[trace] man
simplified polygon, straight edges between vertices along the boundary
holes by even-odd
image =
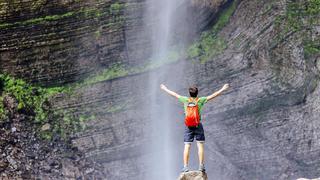
[[[189,91],[190,97],[182,96],[168,89],[165,85],[161,84],[160,88],[172,96],[176,97],[178,100],[184,104],[184,111],[186,115],[186,113],[188,104],[190,101],[194,101],[197,104],[200,118],[200,122],[197,126],[193,127],[191,127],[185,126],[184,137],[184,152],[183,156],[184,166],[182,170],[184,172],[188,172],[189,170],[188,166],[189,158],[189,153],[191,145],[195,136],[197,143],[198,150],[199,164],[199,171],[205,172],[204,161],[204,145],[205,137],[203,127],[201,121],[201,114],[203,105],[208,101],[209,101],[218,96],[224,91],[228,89],[229,85],[225,84],[221,89],[206,97],[202,97],[198,98],[198,90],[196,86],[189,87]]]

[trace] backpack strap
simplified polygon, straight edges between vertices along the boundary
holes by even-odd
[[[188,102],[194,102],[192,97],[189,97]],[[199,98],[197,96],[195,99],[196,104],[198,104]]]

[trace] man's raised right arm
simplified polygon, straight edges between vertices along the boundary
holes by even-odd
[[[163,84],[162,85],[161,83],[160,88],[172,96],[173,96],[179,99],[181,96],[175,92],[170,90]]]

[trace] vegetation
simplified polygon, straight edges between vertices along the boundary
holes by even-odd
[[[114,3],[110,6],[110,13],[113,14],[118,14],[124,9],[125,5],[126,4]]]
[[[203,63],[207,61],[211,58],[221,53],[227,46],[225,40],[217,35],[220,30],[228,23],[230,18],[235,10],[236,9],[237,1],[235,1],[237,0],[233,1],[231,5],[220,14],[215,24],[211,29],[207,31],[202,33],[199,40],[189,47],[188,52],[188,57],[192,59],[197,58],[199,58],[200,62]]]
[[[127,69],[122,65],[118,63],[119,64],[115,64],[109,68],[106,69],[85,79],[76,86],[80,87],[92,84],[103,81],[116,78],[125,76],[129,74],[129,70]]]
[[[94,84],[100,82],[109,80],[126,76],[145,72],[154,69],[161,67],[163,65],[178,61],[180,57],[180,54],[176,51],[170,51],[167,56],[155,59],[150,60],[145,64],[138,67],[129,67],[119,63],[115,64],[110,67],[100,71],[86,78],[80,82],[69,85],[69,86],[65,87],[65,92],[71,92],[75,89]]]
[[[317,54],[320,54],[320,40],[318,40],[318,42],[310,40],[304,43],[304,52],[307,57]]]
[[[310,31],[311,31],[313,26],[320,24],[320,0],[296,1],[290,0],[287,5],[286,13],[277,17],[276,20],[276,26],[279,33],[277,37],[276,36],[277,43],[281,42],[285,39],[291,34],[299,32],[303,32],[303,40],[304,52],[307,57],[311,56],[315,54],[319,54],[320,50],[320,42],[319,37],[312,39]]]
[[[6,114],[3,103],[3,96],[0,96],[0,121],[4,119],[5,118]]]
[[[6,93],[10,94],[16,98],[18,102],[18,110],[22,110],[23,109],[28,112],[34,113],[35,115],[35,121],[38,122],[42,122],[40,123],[46,122],[47,118],[47,113],[45,109],[45,107],[48,102],[48,98],[55,94],[59,93],[63,91],[63,88],[58,87],[52,88],[47,88],[35,87],[28,84],[24,81],[20,79],[17,79],[8,75],[2,74],[0,74],[0,80],[3,84],[3,93],[1,97],[2,98],[3,98],[3,94]],[[3,112],[5,110],[0,110],[1,111]]]
[[[22,111],[29,114],[29,115],[34,116],[34,122],[39,125],[39,127],[49,122],[50,120],[49,116],[51,115],[52,111],[50,108],[49,98],[56,94],[61,93],[66,91],[66,89],[62,87],[46,88],[39,87],[33,86],[22,80],[17,78],[12,77],[6,74],[0,74],[0,81],[3,87],[2,92],[0,95],[0,120],[4,120],[6,117],[6,111],[3,105],[3,99],[6,94],[10,94],[12,96],[17,100],[18,106],[18,111]],[[47,138],[54,132],[59,131],[58,129],[51,129],[41,133],[42,137]],[[68,127],[66,126],[59,126],[59,128]]]
[[[72,17],[78,16],[91,17],[100,17],[106,14],[112,13],[110,14],[116,15],[116,17],[115,21],[119,21],[123,22],[124,18],[125,17],[118,17],[120,12],[125,6],[125,4],[115,3],[113,3],[110,7],[108,11],[108,9],[104,11],[97,8],[84,8],[76,11],[72,11],[61,14],[51,15],[47,15],[47,16],[30,19],[24,21],[20,21],[12,23],[4,23],[0,24],[0,28],[7,28],[15,26],[22,26],[29,25],[44,24],[51,21],[56,21],[67,18]],[[34,8],[36,8],[41,5],[42,1],[38,1],[40,2],[36,2],[32,3],[37,7]]]

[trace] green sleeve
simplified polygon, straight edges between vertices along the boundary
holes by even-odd
[[[178,102],[187,103],[188,101],[188,97],[184,96],[180,96],[178,100],[180,101]]]
[[[204,104],[207,102],[207,97],[200,97],[199,99],[199,103]]]

